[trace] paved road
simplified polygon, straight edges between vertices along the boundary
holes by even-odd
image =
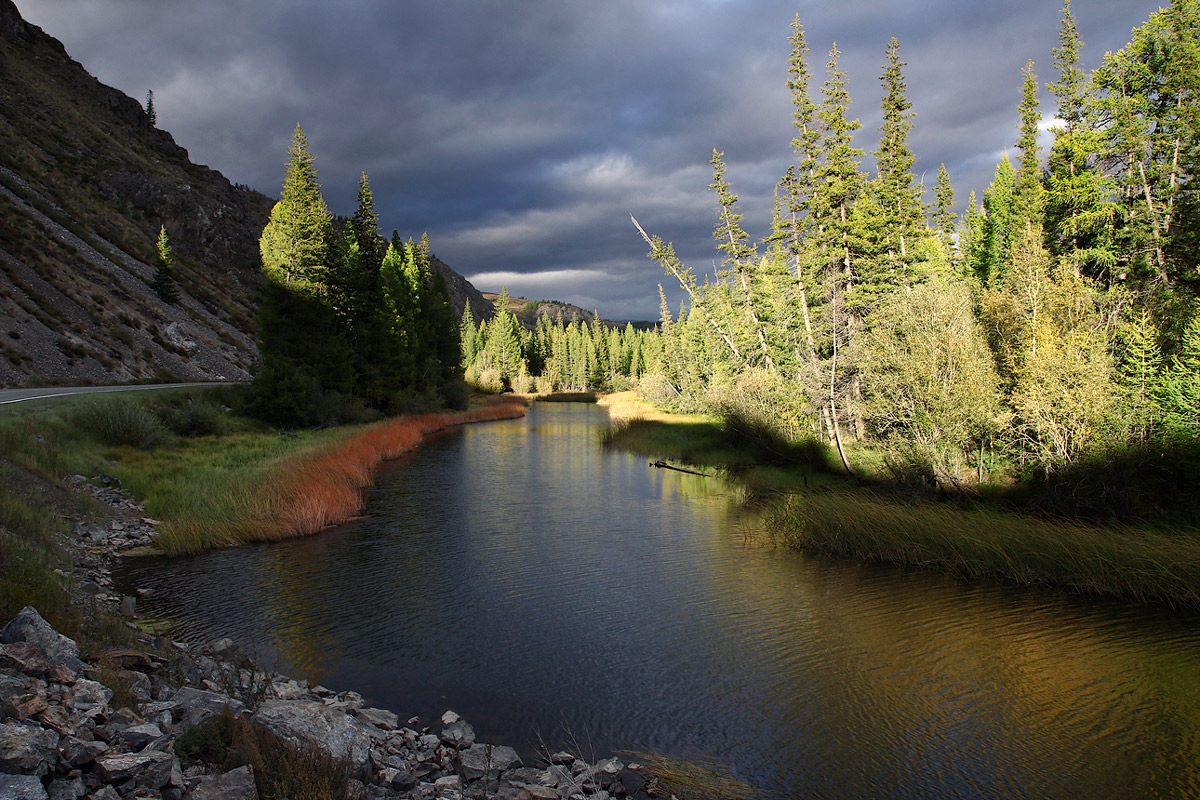
[[[156,389],[182,388],[221,385],[222,383],[206,382],[147,385],[66,387],[49,387],[26,389],[8,389],[0,390],[0,405],[47,398],[66,395],[108,392],[123,392]]]

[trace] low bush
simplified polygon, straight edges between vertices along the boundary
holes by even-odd
[[[169,439],[170,432],[155,414],[140,403],[124,399],[99,400],[85,407],[77,413],[75,423],[81,430],[101,444],[109,446],[128,446],[140,449],[151,449],[160,445]]]
[[[166,427],[174,434],[191,438],[202,436],[223,436],[228,430],[228,417],[222,406],[215,402],[203,399],[189,400],[182,405],[168,406],[160,411],[159,416]]]

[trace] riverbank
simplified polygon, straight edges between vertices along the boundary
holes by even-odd
[[[1020,585],[1052,586],[1073,592],[1185,608],[1200,608],[1200,530],[1194,527],[1095,523],[1023,513],[986,498],[920,498],[893,489],[881,478],[866,486],[838,475],[828,461],[808,447],[794,466],[761,464],[751,447],[736,447],[714,419],[696,416],[664,414],[625,392],[606,400],[617,423],[601,437],[604,445],[699,466],[723,468],[732,479],[747,485],[766,504],[765,523],[770,540],[787,547],[864,561],[934,569],[978,580],[999,580]]]
[[[139,549],[138,554],[158,552],[173,556],[194,554],[213,548],[308,535],[350,519],[361,511],[364,489],[372,484],[374,470],[384,461],[394,459],[416,447],[425,437],[462,425],[520,417],[526,413],[527,403],[517,398],[499,396],[467,411],[406,415],[345,430],[344,435],[274,459],[265,464],[246,463],[254,475],[246,476],[222,462],[214,475],[180,468],[180,461],[166,454],[161,464],[141,470],[155,474],[148,486],[135,480],[129,488],[147,499],[152,514],[156,507],[170,509],[152,542],[152,549]],[[169,504],[159,499],[167,493],[173,498]]]
[[[587,760],[568,752],[546,752],[525,761],[510,747],[478,739],[471,725],[450,711],[428,724],[371,706],[354,691],[337,692],[259,670],[227,640],[191,647],[137,629],[137,597],[117,595],[111,577],[112,562],[133,547],[144,546],[164,523],[146,515],[146,505],[110,476],[77,476],[54,488],[64,521],[50,532],[63,555],[60,574],[73,574],[70,628],[85,634],[76,644],[27,608],[0,637],[0,796],[21,798],[136,797],[152,800],[260,798],[385,800],[392,798],[522,798],[552,800],[585,795],[595,799],[669,797],[672,785],[719,780],[675,761],[656,761],[653,769],[615,757]],[[506,403],[460,415],[432,415],[398,424],[366,426],[325,452],[334,461],[324,463],[311,452],[305,458],[317,475],[359,479],[363,475],[337,467],[348,458],[358,465],[398,454],[432,432],[468,422],[519,415],[525,407]],[[737,797],[738,793],[713,794],[702,786],[692,797]]]
[[[261,672],[227,639],[194,648],[142,633],[126,647],[108,649],[84,661],[75,641],[53,629],[32,607],[25,608],[0,630],[0,797],[27,800],[136,797],[140,800],[413,800],[484,798],[554,800],[586,795],[594,800],[670,797],[648,768],[613,757],[588,762],[568,752],[549,753],[528,767],[512,747],[484,742],[469,723],[450,710],[432,725],[371,706],[355,691],[336,692],[279,675]]]

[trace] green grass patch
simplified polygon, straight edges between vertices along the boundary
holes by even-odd
[[[78,631],[80,622],[77,611],[70,604],[70,562],[53,542],[63,523],[60,518],[32,499],[19,496],[6,486],[0,485],[0,621],[6,622],[27,605],[33,606],[57,629],[71,636]]]
[[[276,431],[266,430],[179,441],[173,446],[146,452],[128,448],[116,454],[118,462],[109,469],[134,495],[144,499],[146,514],[162,521],[155,544],[167,554],[193,553],[207,548],[239,544],[261,538],[264,515],[262,489],[280,469],[281,462],[343,441],[359,429],[355,426],[283,435]]]
[[[667,458],[695,465],[728,467],[751,466],[757,462],[751,448],[741,445],[726,433],[719,421],[696,417],[695,421],[675,422],[641,419],[622,420],[599,432],[601,444],[641,455]]]
[[[780,543],[806,550],[871,561],[933,568],[975,578],[999,578],[1020,584],[1057,586],[1075,591],[1143,602],[1158,602],[1177,607],[1200,607],[1200,538],[1195,529],[1146,528],[1114,525],[1087,525],[983,508],[963,508],[951,503],[922,500],[912,502],[863,489],[827,488],[791,496],[767,512],[766,531]]]

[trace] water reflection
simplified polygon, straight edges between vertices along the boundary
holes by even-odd
[[[313,539],[130,566],[121,581],[154,588],[153,610],[182,617],[195,636],[229,635],[287,671],[365,693],[373,703],[430,719],[449,707],[463,713],[485,737],[533,750],[570,745],[601,756],[620,748],[715,754],[770,797],[1169,797],[1198,795],[1200,695],[1194,684],[1200,653],[1194,618],[1088,602],[1047,593],[963,584],[950,577],[831,561],[751,546],[742,531],[753,524],[717,480],[648,468],[644,458],[600,451],[594,435],[604,413],[592,406],[538,405],[528,419],[474,426],[440,437],[384,471],[370,497],[369,517]]]

